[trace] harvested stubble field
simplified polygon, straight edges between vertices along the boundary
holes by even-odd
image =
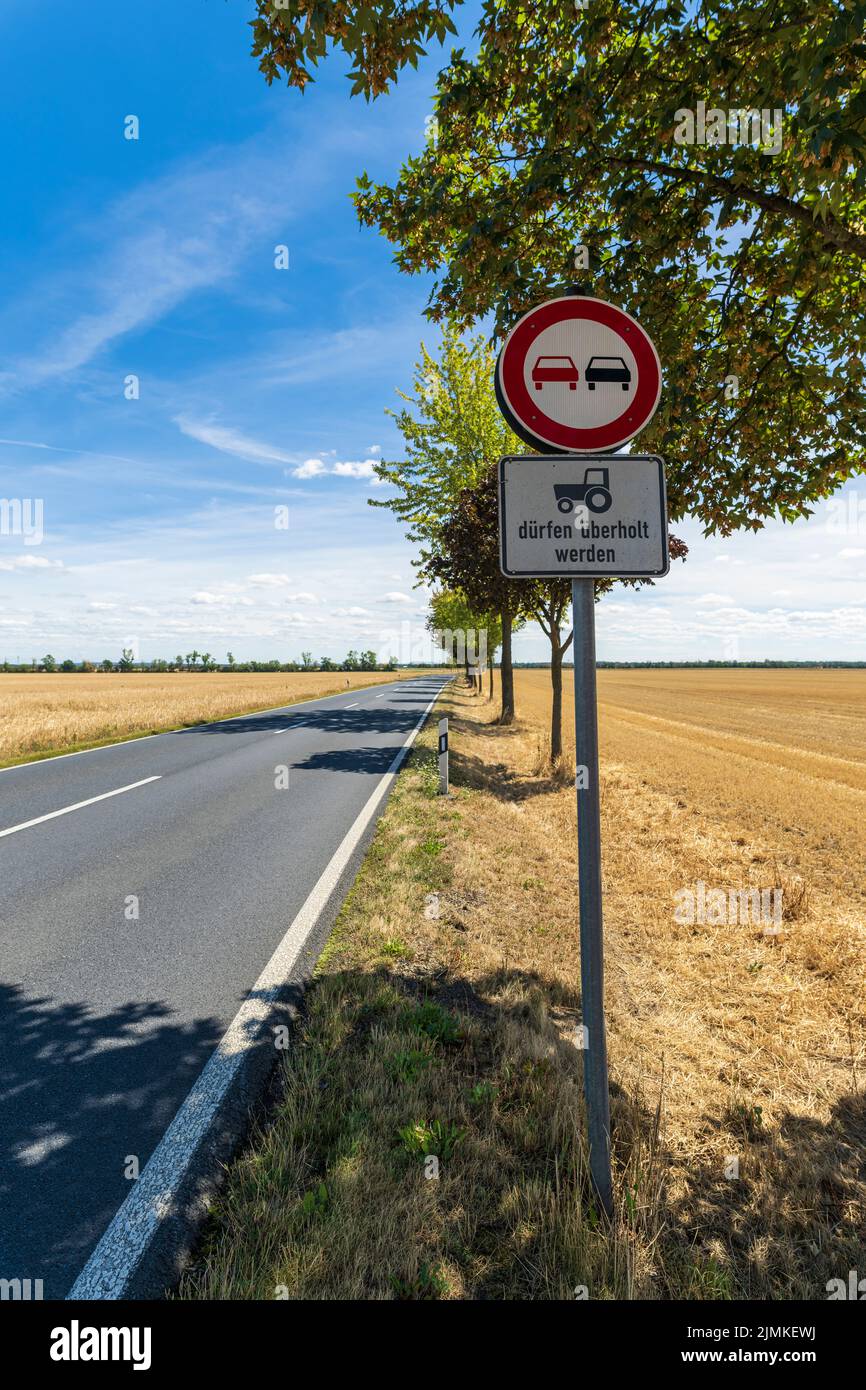
[[[664,1220],[697,1245],[731,1290],[752,1297],[826,1297],[825,1282],[863,1264],[866,1253],[866,1034],[864,960],[866,916],[866,671],[600,671],[599,688],[608,1020],[612,1082],[624,1095],[662,1104],[660,1140],[666,1155]],[[574,793],[537,779],[550,705],[548,672],[518,672],[518,729],[478,728],[456,768],[498,802],[487,855],[513,865],[511,902],[500,901],[488,931],[488,946],[573,986],[580,980],[574,897]],[[703,884],[709,889],[781,889],[781,923],[745,920],[676,921],[676,892]],[[573,701],[566,673],[569,770],[573,769]],[[740,1178],[725,1176],[737,1159]],[[491,765],[504,763],[500,780]]]
[[[323,957],[296,1043],[285,1055],[278,1107],[235,1164],[182,1298],[827,1298],[828,1281],[866,1267],[866,1146],[863,823],[866,806],[866,672],[746,671],[599,672],[606,954],[616,1210],[612,1227],[599,1222],[587,1178],[581,1123],[579,961],[572,764],[552,775],[543,763],[550,703],[548,672],[517,672],[517,725],[497,726],[496,705],[456,684],[443,702],[451,718],[452,799],[436,797],[435,720],[430,720],[399,782]],[[675,893],[701,882],[709,888],[782,888],[781,930],[765,934],[763,921],[677,922]],[[417,1153],[444,1155],[438,1181],[425,1181]]]
[[[210,721],[318,697],[394,679],[410,673],[358,672],[223,673],[211,672],[54,674],[38,672],[26,674],[0,673],[0,766],[56,753],[77,750],[106,742]]]

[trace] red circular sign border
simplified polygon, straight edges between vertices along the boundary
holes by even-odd
[[[632,439],[653,417],[661,392],[661,366],[655,347],[643,328],[626,311],[597,298],[574,295],[548,301],[525,314],[511,330],[503,346],[498,367],[503,399],[518,422],[542,443],[571,452],[593,452],[614,449]],[[539,426],[539,408],[527,390],[524,379],[524,360],[532,342],[545,328],[571,317],[600,323],[616,332],[628,345],[636,361],[638,382],[635,396],[620,416],[604,425],[586,428],[563,425],[542,414],[544,423]],[[560,306],[583,310],[578,314],[563,313]]]

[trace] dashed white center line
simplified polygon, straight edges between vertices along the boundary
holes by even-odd
[[[25,829],[67,814],[74,811],[161,779],[161,776],[153,776],[73,804],[0,831],[0,838],[13,834]]]
[[[345,706],[344,709],[352,709],[358,707],[359,702],[355,702]]]

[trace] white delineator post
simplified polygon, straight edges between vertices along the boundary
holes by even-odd
[[[448,717],[439,720],[439,738],[438,742],[439,762],[439,795],[447,795],[449,790],[448,749]]]
[[[584,1083],[592,1183],[606,1216],[613,1213],[610,1143],[610,1116],[604,992],[600,806],[595,636],[595,586],[593,578],[572,579],[575,731],[576,769],[585,768],[588,775],[576,778],[581,975],[581,999]]]

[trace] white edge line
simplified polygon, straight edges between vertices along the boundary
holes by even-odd
[[[155,775],[113,790],[67,806],[0,831],[0,838],[10,835],[85,807],[161,779],[161,775]]]
[[[211,721],[196,725],[180,726],[150,734],[118,740],[91,748],[78,750],[63,754],[57,754],[0,768],[0,773],[17,771],[24,767],[45,765],[65,759],[103,751],[131,743],[142,743],[150,739],[167,737],[175,733],[195,731],[264,714],[285,710],[290,711],[305,705],[318,704],[337,698],[345,698],[346,690],[329,696],[315,697],[288,705],[251,710],[244,714]],[[390,688],[396,682],[384,682],[358,688],[365,691],[377,689],[380,684]]]
[[[66,1296],[68,1300],[120,1300],[166,1216],[172,1215],[183,1178],[251,1047],[258,1041],[280,991],[296,963],[353,854],[440,694],[438,690],[348,831],[186,1097],[127,1198],[123,1202]]]

